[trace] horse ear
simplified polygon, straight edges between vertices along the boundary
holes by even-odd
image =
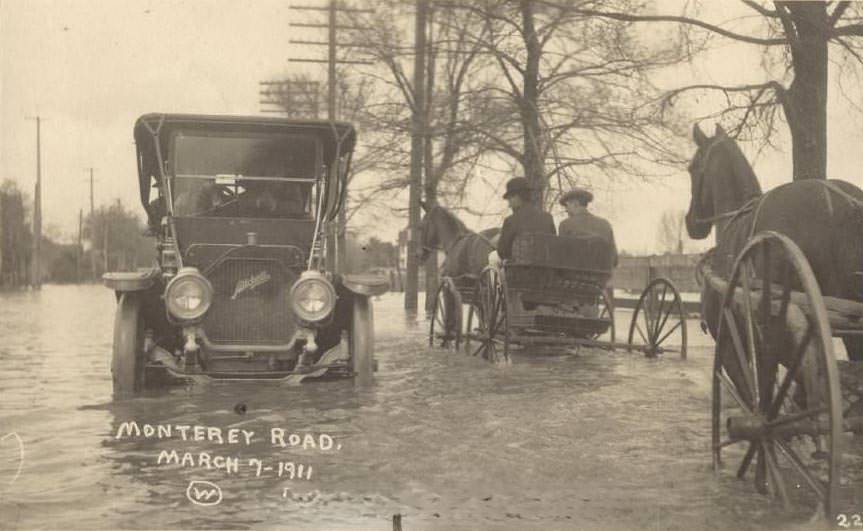
[[[718,122],[715,126],[715,134],[718,136],[727,136],[726,132],[725,131],[719,123]]]
[[[696,144],[701,147],[707,143],[708,139],[704,132],[701,129],[698,123],[696,122],[693,127],[693,138]]]
[[[428,207],[426,203],[424,201],[420,200],[419,203],[421,207],[424,212],[428,212]]]

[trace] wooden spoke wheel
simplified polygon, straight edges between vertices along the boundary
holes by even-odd
[[[679,353],[682,359],[686,359],[687,339],[686,319],[680,294],[672,282],[664,278],[657,278],[650,282],[641,294],[631,319],[628,337],[629,350],[641,350],[647,357],[654,357],[666,353]]]
[[[453,348],[458,349],[462,338],[462,299],[451,278],[445,277],[440,280],[434,304],[432,316],[430,323],[429,342],[430,347]]]
[[[473,355],[481,354],[483,358],[494,363],[507,363],[509,359],[510,332],[508,314],[506,284],[504,274],[495,267],[487,267],[482,272],[478,281],[475,298],[478,330],[471,334],[480,344],[472,351]],[[471,315],[469,323],[473,320]]]
[[[817,281],[804,255],[790,239],[778,233],[762,232],[749,242],[737,259],[722,303],[713,375],[712,442],[714,469],[720,469],[725,458],[735,464],[737,476],[743,479],[752,468],[756,490],[779,499],[786,508],[810,506],[822,508],[829,517],[838,495],[842,428],[841,394],[828,317]]]
[[[598,319],[603,320],[609,320],[610,324],[609,328],[610,336],[610,343],[615,343],[616,339],[616,329],[614,319],[614,308],[612,295],[610,290],[601,290],[598,303]],[[597,340],[606,332],[593,334],[589,339]]]
[[[468,311],[464,336],[464,347],[466,352],[476,354],[475,349],[471,348],[475,345],[471,341],[478,339],[479,328],[474,329],[474,323],[475,319],[479,324],[479,316],[480,310],[476,302],[472,302],[469,306]],[[474,293],[474,299],[479,293],[478,285]]]

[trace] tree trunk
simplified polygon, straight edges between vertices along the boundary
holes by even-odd
[[[828,19],[825,4],[821,2],[790,2],[785,4],[790,13],[795,34],[789,36],[795,78],[782,98],[783,108],[792,138],[793,180],[810,179],[827,179],[827,108],[828,86]]]
[[[431,129],[432,119],[432,110],[434,106],[434,92],[436,57],[434,51],[433,32],[431,31],[434,9],[429,9],[428,18],[429,27],[426,46],[425,111],[425,131],[423,151],[425,195],[425,201],[429,207],[437,206],[437,192],[440,175],[435,171],[434,140]],[[425,312],[432,313],[438,284],[438,251],[432,251],[425,264]]]
[[[545,171],[543,153],[542,130],[540,121],[538,101],[539,97],[538,87],[540,59],[542,53],[534,22],[534,0],[520,0],[520,8],[522,19],[522,26],[526,52],[526,60],[523,77],[522,97],[519,108],[524,132],[524,157],[522,163],[526,177],[535,190],[534,202],[542,208],[545,187],[544,176]]]
[[[425,69],[426,35],[426,20],[429,4],[428,0],[416,0],[415,34],[414,83],[414,103],[412,112],[411,135],[411,154],[409,200],[409,227],[407,265],[404,304],[405,309],[409,312],[416,312],[418,305],[418,231],[420,220],[420,196],[422,181],[425,123],[424,116]]]

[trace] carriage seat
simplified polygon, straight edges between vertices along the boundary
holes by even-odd
[[[508,274],[518,285],[525,282],[532,283],[540,277],[547,277],[550,273],[563,286],[576,286],[581,283],[589,283],[594,285],[605,286],[611,278],[614,265],[614,249],[612,244],[603,238],[595,236],[559,236],[543,233],[528,233],[517,236],[514,242],[512,259],[506,263]]]
[[[559,236],[543,233],[520,234],[515,240],[513,246],[512,264],[540,266],[555,268],[601,272],[611,272],[614,264],[614,250],[612,244],[603,238],[595,236]]]

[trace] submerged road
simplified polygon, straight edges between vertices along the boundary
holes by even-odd
[[[731,470],[715,475],[710,466],[710,373],[713,349],[694,321],[689,321],[690,359],[646,359],[635,355],[594,350],[516,353],[511,367],[495,367],[463,353],[427,349],[427,321],[405,319],[399,293],[375,300],[378,370],[373,387],[356,390],[350,381],[308,383],[294,388],[253,382],[180,387],[121,402],[111,399],[110,362],[114,296],[100,286],[45,286],[41,292],[0,293],[0,529],[56,528],[77,529],[162,528],[391,529],[392,515],[401,513],[403,529],[523,530],[528,529],[812,529],[813,525],[754,494],[751,482],[736,481]],[[620,311],[620,331],[630,314]]]

